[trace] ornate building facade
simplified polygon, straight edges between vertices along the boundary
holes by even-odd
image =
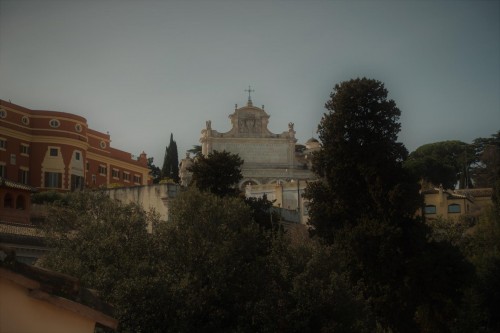
[[[109,134],[105,134],[89,128],[86,119],[80,116],[64,112],[31,110],[0,99],[0,177],[44,190],[70,191],[87,187],[94,187],[118,185],[124,186],[145,185],[149,182],[149,170],[147,166],[147,157],[144,152],[137,158],[133,158],[131,154],[111,147]]]
[[[227,151],[234,154],[238,154],[243,161],[242,170],[243,178],[239,185],[240,189],[247,185],[253,185],[277,183],[294,179],[313,179],[314,175],[308,167],[306,151],[298,148],[297,141],[293,123],[289,123],[287,130],[277,134],[268,130],[269,115],[265,112],[263,105],[261,108],[254,106],[249,95],[247,104],[240,108],[236,105],[233,113],[229,116],[232,127],[230,131],[222,133],[212,128],[211,120],[206,122],[206,126],[201,132],[200,142],[202,147],[202,152],[205,156],[214,151]],[[188,165],[188,158],[180,162]],[[187,177],[181,170],[181,176]]]

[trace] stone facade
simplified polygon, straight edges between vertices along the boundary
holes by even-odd
[[[159,214],[161,220],[166,221],[168,220],[169,212],[169,204],[170,200],[176,197],[180,189],[180,186],[176,184],[158,184],[142,186],[126,187],[115,188],[106,190],[110,198],[117,200],[125,204],[132,203],[136,203],[142,206],[147,211],[153,211]],[[148,226],[149,231],[152,231],[152,226]]]
[[[293,180],[285,182],[280,182],[273,184],[247,185],[245,187],[245,196],[247,197],[260,198],[266,195],[267,199],[273,202],[273,206],[282,209],[280,214],[291,214],[291,211],[295,213],[293,219],[302,224],[306,224],[309,218],[308,213],[308,200],[303,197],[308,181],[304,180]],[[281,216],[285,220],[290,220],[285,217],[287,216]]]
[[[263,108],[255,107],[249,97],[247,104],[240,108],[236,105],[233,113],[229,116],[232,126],[231,130],[225,133],[221,133],[212,128],[211,120],[206,121],[206,126],[201,132],[200,142],[202,147],[202,154],[206,156],[213,151],[227,151],[234,154],[238,154],[244,162],[242,169],[243,178],[238,186],[242,188],[249,183],[253,185],[275,183],[288,179],[310,179],[314,178],[305,159],[304,151],[297,151],[294,123],[288,123],[288,129],[278,134],[272,133],[268,128],[269,116]],[[181,180],[187,177],[187,173],[181,176]],[[180,163],[186,163],[189,158],[187,158]]]

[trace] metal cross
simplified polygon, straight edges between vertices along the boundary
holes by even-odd
[[[247,89],[243,91],[248,92],[248,101],[251,101],[251,92],[253,92],[256,90],[252,90],[250,84],[248,88],[249,89]]]

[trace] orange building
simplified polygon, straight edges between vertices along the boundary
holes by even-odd
[[[136,159],[129,153],[110,147],[110,136],[89,128],[86,119],[80,116],[63,112],[31,110],[0,99],[0,176],[12,181],[32,186],[42,190],[72,191],[78,189],[113,185],[128,186],[148,184],[149,172],[147,165],[147,157],[144,152]]]

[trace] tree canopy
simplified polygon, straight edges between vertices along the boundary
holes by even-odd
[[[90,192],[83,191],[66,194],[64,201],[56,201],[51,205],[45,226],[47,233],[47,245],[51,250],[42,262],[42,266],[80,278],[82,285],[98,290],[103,299],[115,307],[122,331],[139,331],[138,328],[153,332],[154,324],[148,323],[147,316],[139,316],[140,312],[151,313],[155,300],[143,301],[135,296],[146,297],[146,291],[154,279],[159,258],[155,254],[152,235],[147,232],[147,225],[156,225],[159,220],[156,216],[147,214],[142,208],[136,205],[123,205],[111,199],[103,192]]]
[[[404,145],[396,141],[400,126],[398,122],[400,111],[393,100],[387,98],[388,93],[383,84],[378,81],[364,78],[347,81],[336,85],[325,107],[329,112],[325,113],[318,127],[318,131],[323,149],[314,156],[313,169],[322,181],[310,184],[305,195],[311,200],[310,209],[310,224],[318,234],[327,238],[331,236],[334,229],[346,223],[355,223],[360,217],[400,218],[413,216],[420,203],[417,185],[402,167],[402,162],[408,156]]]
[[[421,146],[411,153],[405,163],[405,167],[418,177],[425,183],[429,183],[436,187],[442,185],[444,188],[453,189],[458,182],[461,189],[472,185],[470,175],[468,171],[470,166],[475,160],[473,146],[460,141],[454,140],[432,143]]]
[[[123,205],[107,197],[104,192],[80,192],[67,195],[66,200],[57,202],[51,207],[47,224],[48,239],[51,250],[41,265],[77,277],[84,286],[98,290],[104,300],[114,305],[119,321],[119,332],[302,332],[335,331],[358,333],[375,331],[369,309],[358,288],[352,285],[346,277],[336,273],[336,254],[320,244],[306,239],[294,244],[286,233],[264,233],[252,219],[251,208],[240,198],[228,196],[222,197],[191,187],[172,201],[169,222],[161,222],[135,205]],[[146,232],[146,226],[153,222],[153,233]]]
[[[176,184],[179,180],[179,167],[178,154],[177,145],[173,138],[173,134],[171,133],[169,145],[166,148],[163,166],[161,172],[162,178],[172,179]]]
[[[472,166],[471,173],[475,187],[493,187],[498,180],[500,180],[500,131],[499,131],[488,138],[478,138],[474,140],[473,145],[475,152],[475,164]]]
[[[161,179],[161,170],[158,166],[154,165],[154,159],[153,157],[149,157],[147,161],[148,167],[150,171],[149,170],[149,174],[151,177],[153,184],[158,184]]]
[[[196,158],[188,170],[192,172],[192,183],[199,189],[203,191],[208,191],[219,196],[233,196],[239,193],[237,186],[239,182],[243,177],[241,173],[241,166],[243,162],[239,156],[226,151],[213,151],[206,156],[200,155]]]
[[[310,200],[309,208],[311,233],[330,245],[337,258],[337,272],[347,277],[351,284],[359,287],[373,314],[379,328],[385,331],[402,332],[435,331],[446,332],[457,315],[457,309],[449,306],[460,299],[462,286],[470,275],[470,269],[457,249],[451,245],[428,241],[428,228],[415,217],[415,212],[422,204],[417,179],[402,166],[407,156],[406,148],[396,140],[401,126],[398,121],[401,113],[393,100],[388,99],[388,92],[380,81],[364,78],[350,80],[336,85],[325,107],[329,112],[324,114],[318,129],[323,149],[314,156],[313,167],[321,181],[309,183],[305,196]],[[430,272],[445,265],[446,269]],[[450,279],[456,279],[451,286]]]

